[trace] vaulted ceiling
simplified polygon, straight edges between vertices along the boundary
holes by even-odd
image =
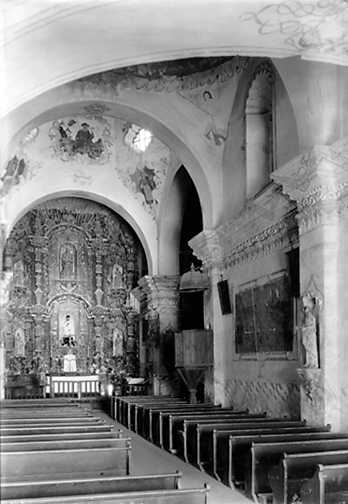
[[[299,56],[305,59],[348,65],[348,4],[345,0],[309,1],[288,0],[275,3],[259,0],[73,0],[3,0],[1,10],[1,44],[0,57],[2,77],[0,81],[2,101],[2,115],[40,94],[66,82],[102,71],[134,65],[138,73],[155,78],[162,75],[184,75],[188,72],[207,69],[203,60],[189,60],[189,64],[182,65],[179,61],[151,67],[141,65],[145,63],[211,56],[211,64],[219,63],[221,57],[241,55],[280,57]]]

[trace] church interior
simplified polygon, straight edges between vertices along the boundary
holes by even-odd
[[[3,0],[0,50],[2,102],[0,106],[0,390],[1,488],[5,503],[101,502],[186,504],[245,503],[348,504],[348,329],[346,280],[348,276],[348,65],[348,5],[346,0],[288,0],[271,3],[261,0],[114,1]]]

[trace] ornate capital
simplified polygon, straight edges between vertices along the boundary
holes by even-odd
[[[170,306],[177,307],[178,297],[179,275],[151,276],[146,275],[139,280],[138,284],[142,292],[142,298],[146,297],[147,305],[151,305],[153,309],[160,311],[165,306],[169,307]]]
[[[258,198],[251,201],[234,219],[211,231],[204,231],[189,241],[194,252],[202,261],[206,267],[224,268],[238,265],[255,259],[259,256],[271,253],[274,249],[292,246],[296,244],[298,240],[295,216],[295,205],[282,194],[279,186],[271,183]]]
[[[208,267],[212,267],[213,265],[218,264],[222,261],[223,254],[222,247],[220,243],[220,238],[216,230],[204,230],[189,241],[189,244],[197,258],[201,260],[204,266]]]
[[[272,173],[272,179],[283,186],[283,191],[296,201],[299,213],[298,218],[301,234],[319,224],[326,224],[337,218],[337,213],[345,210],[346,206],[342,205],[342,200],[348,195],[348,138],[344,138],[329,146],[316,146],[309,152],[301,155]]]

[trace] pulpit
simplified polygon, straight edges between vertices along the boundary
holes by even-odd
[[[179,374],[189,391],[191,404],[197,402],[196,398],[197,388],[198,384],[204,379],[206,370],[213,365],[213,334],[211,330],[197,329],[187,330],[175,334],[175,366]]]

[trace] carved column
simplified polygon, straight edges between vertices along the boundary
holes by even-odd
[[[179,296],[178,291],[179,277],[175,275],[169,276],[146,276],[140,279],[138,284],[141,291],[142,303],[142,313],[148,325],[148,343],[151,348],[152,372],[155,378],[154,384],[155,392],[161,393],[165,393],[165,389],[162,383],[170,368],[170,364],[167,359],[168,355],[167,349],[172,346],[174,352],[174,333],[178,330],[179,312]],[[156,379],[159,380],[158,389],[156,392]]]
[[[42,305],[43,301],[44,285],[43,286],[44,278],[44,269],[45,265],[43,260],[44,256],[43,254],[47,254],[47,238],[43,236],[32,236],[30,239],[31,246],[33,247],[34,255],[34,266],[35,284],[35,288],[34,292],[35,296],[35,301],[36,305]]]
[[[329,146],[318,146],[274,172],[272,176],[275,181],[283,186],[283,191],[297,202],[298,214],[300,253],[300,275],[302,296],[312,296],[320,307],[318,312],[317,337],[319,357],[317,366],[312,363],[298,371],[301,387],[301,415],[311,424],[325,424],[330,423],[335,431],[348,427],[348,410],[346,393],[348,382],[346,370],[348,350],[347,338],[348,324],[347,308],[348,304],[348,294],[347,290],[348,278],[347,200],[348,190],[348,141],[341,141]]]
[[[195,255],[201,260],[205,269],[209,272],[210,288],[205,294],[205,312],[210,314],[206,315],[205,326],[210,327],[213,331],[214,347],[214,365],[213,369],[206,372],[205,383],[206,394],[212,402],[224,404],[225,400],[225,361],[226,359],[224,341],[223,337],[224,329],[217,288],[217,282],[220,280],[221,266],[223,258],[223,252],[217,231],[207,230],[202,232],[190,240],[189,244],[193,249]]]

